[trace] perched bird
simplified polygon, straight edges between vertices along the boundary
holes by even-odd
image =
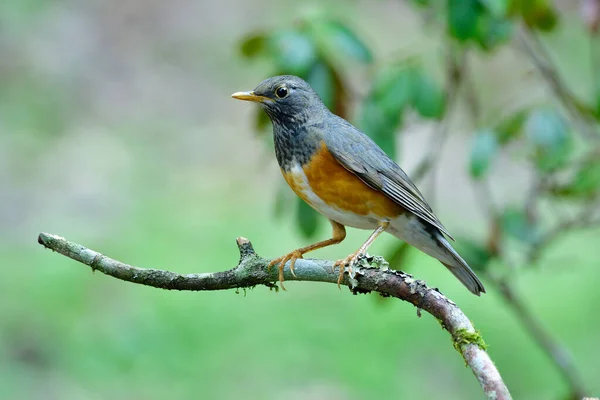
[[[331,113],[308,83],[296,76],[284,75],[265,79],[253,91],[233,93],[232,97],[236,99],[258,102],[272,121],[276,156],[284,178],[296,194],[318,212],[328,218],[333,228],[332,238],[300,248],[272,261],[270,267],[279,263],[279,279],[283,284],[283,267],[289,260],[292,274],[296,260],[308,252],[342,242],[346,235],[345,226],[374,231],[359,249],[344,259],[336,261],[334,265],[340,267],[339,285],[342,279],[345,267],[364,254],[376,238],[385,231],[439,260],[476,296],[485,291],[483,285],[468,265],[452,247],[445,236],[452,238],[425,200],[423,196],[407,175],[375,142],[344,119]]]

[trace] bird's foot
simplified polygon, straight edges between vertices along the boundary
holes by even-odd
[[[272,260],[268,265],[268,269],[276,265],[279,265],[279,277],[280,287],[284,290],[286,290],[283,284],[284,278],[283,272],[285,264],[289,261],[290,263],[290,271],[295,278],[296,276],[294,271],[295,263],[297,259],[303,259],[303,254],[299,250],[295,250],[281,257]]]
[[[348,266],[348,271],[352,276],[353,271],[352,267],[361,256],[364,254],[359,250],[349,255],[344,259],[335,261],[332,267],[332,270],[335,270],[335,266],[340,268],[338,280],[338,288],[340,288],[341,282],[343,278],[344,273],[346,269],[346,266]]]

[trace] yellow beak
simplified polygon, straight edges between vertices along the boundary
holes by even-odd
[[[232,94],[231,97],[236,99],[250,101],[256,102],[273,101],[269,98],[264,96],[256,95],[253,91],[250,91],[246,92],[237,92]]]

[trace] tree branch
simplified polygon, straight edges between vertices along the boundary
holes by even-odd
[[[542,323],[528,308],[506,279],[500,278],[490,279],[499,289],[507,303],[513,310],[520,321],[533,338],[548,356],[552,362],[558,366],[558,370],[570,387],[571,392],[569,398],[574,399],[580,399],[585,398],[586,390],[580,374],[572,357],[568,350],[552,337]]]
[[[543,79],[547,82],[557,99],[569,114],[573,123],[584,137],[597,141],[600,140],[600,136],[596,128],[594,117],[594,111],[575,96],[561,78],[557,67],[553,64],[550,56],[534,32],[524,25],[523,25],[519,35],[520,42],[522,51],[529,57]]]
[[[566,348],[556,341],[540,322],[533,318],[534,313],[530,311],[526,305],[517,294],[507,276],[500,278],[486,269],[483,273],[489,282],[497,286],[503,299],[511,308],[532,338],[546,353],[569,385],[571,398],[581,398],[585,392],[581,377]],[[505,250],[502,234],[500,230],[500,213],[495,203],[489,183],[489,177],[479,182],[472,181],[479,204],[489,223],[489,228],[487,249],[492,257],[497,257],[504,260],[506,265],[510,265]],[[545,77],[551,82],[558,97],[568,106],[567,98],[569,94],[568,89],[559,78],[555,68],[550,64],[544,64],[544,59],[537,56],[533,48],[526,47],[534,61]],[[537,174],[524,204],[529,218],[533,216],[537,201],[542,197],[542,191],[547,190],[544,176]],[[471,76],[466,77],[467,102],[474,122],[478,126],[480,122],[480,106],[475,87]],[[530,255],[530,260],[534,259],[555,237],[573,227],[571,223],[567,223],[543,237],[539,243],[533,246]],[[581,218],[575,221],[590,221],[589,213],[585,209]]]
[[[436,318],[451,335],[454,345],[473,372],[482,387],[487,398],[501,400],[512,399],[499,373],[486,351],[482,337],[459,307],[443,295],[436,289],[427,287],[425,283],[399,271],[359,266],[354,268],[353,276],[345,275],[342,284],[349,287],[354,294],[375,291],[387,296],[391,296],[407,301]],[[137,268],[120,262],[58,236],[41,232],[37,241],[44,246],[103,273],[125,281],[171,290],[217,290],[252,287],[258,285],[265,285],[271,288],[276,287],[273,283],[278,280],[276,268],[268,269],[269,260],[262,258],[255,253],[250,242],[244,238],[238,238],[237,243],[240,253],[240,263],[235,267],[224,272],[192,274],[179,274],[163,270]],[[337,283],[339,273],[332,269],[332,263],[328,261],[301,259],[295,263],[295,276],[291,274],[288,264],[284,271],[285,280],[313,281]]]
[[[417,183],[422,179],[429,174],[430,184],[431,186],[429,190],[430,196],[435,202],[435,187],[437,166],[440,156],[450,132],[450,119],[457,102],[459,91],[464,79],[464,73],[466,67],[468,52],[462,49],[457,52],[453,42],[449,41],[446,47],[446,66],[445,77],[446,97],[446,110],[445,115],[439,124],[437,130],[430,139],[429,152],[424,156],[411,174],[413,181]]]

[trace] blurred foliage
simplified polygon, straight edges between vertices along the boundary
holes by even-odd
[[[512,242],[539,252],[542,246],[547,246],[561,226],[577,227],[584,224],[561,221],[558,215],[542,220],[538,216],[546,211],[548,205],[571,207],[575,199],[581,208],[595,210],[600,193],[600,136],[598,123],[600,119],[600,71],[594,71],[589,96],[576,95],[560,75],[539,36],[556,30],[561,22],[561,16],[552,0],[414,0],[410,3],[424,16],[429,28],[445,46],[445,82],[439,81],[433,68],[415,55],[376,61],[370,46],[349,24],[329,18],[313,17],[300,20],[294,28],[249,34],[240,45],[242,54],[250,58],[267,57],[275,67],[271,74],[293,74],[301,76],[315,88],[330,109],[345,118],[351,120],[382,147],[387,154],[396,159],[406,111],[419,118],[439,123],[441,133],[448,117],[451,102],[462,99],[466,105],[474,127],[467,169],[475,187],[486,187],[494,174],[494,161],[501,155],[509,155],[513,162],[528,169],[532,175],[530,191],[522,197],[522,202],[495,207],[490,190],[481,191],[486,199],[480,201],[487,221],[487,233],[478,237],[462,238],[456,246],[479,274],[503,288],[509,287],[505,281],[495,281],[487,267],[496,259],[509,266],[513,260],[506,259],[506,249]],[[492,121],[484,121],[479,114],[478,91],[468,66],[471,58],[491,58],[501,48],[520,47],[556,96],[498,113]],[[359,69],[369,65],[369,89],[364,97],[348,99],[346,89],[354,86],[347,79],[349,69]],[[297,198],[296,222],[304,236],[314,236],[319,218]],[[403,242],[392,246],[387,254],[392,266],[403,265],[409,248]],[[263,129],[269,122],[262,111],[257,111],[257,126]],[[430,154],[422,170],[435,168],[437,154]],[[350,100],[358,102],[356,117],[349,115]],[[514,301],[516,295],[504,289],[506,301]],[[589,29],[590,39],[594,45],[596,31]],[[573,393],[581,394],[576,384],[571,381]],[[599,55],[592,52],[590,64],[594,70],[594,57]],[[432,140],[444,141],[440,133]],[[582,24],[588,23],[584,14]],[[284,201],[279,195],[277,202]]]
[[[511,208],[509,207],[503,211],[501,218],[502,230],[507,236],[515,239],[522,244],[535,244],[540,240],[538,228],[527,215],[525,210],[517,208]]]
[[[568,127],[563,119],[555,110],[549,109],[538,109],[531,113],[525,124],[525,129],[527,137],[531,142],[533,146],[533,160],[537,168],[543,171],[551,171],[561,167],[568,163],[571,147],[571,142],[572,138],[567,131]]]
[[[295,74],[307,80],[320,95],[327,106],[343,118],[353,119],[348,111],[351,107],[347,89],[353,86],[347,79],[348,70],[374,63],[373,51],[349,24],[327,17],[313,16],[298,21],[292,29],[286,28],[251,33],[240,42],[240,51],[246,58],[267,58],[274,67],[270,74]],[[423,60],[412,56],[378,63],[372,70],[369,92],[359,102],[356,124],[382,147],[387,154],[396,159],[405,112],[411,111],[421,118],[440,122],[446,118],[447,101],[455,92],[463,71],[453,72],[449,64],[445,83],[439,82]],[[479,181],[488,179],[495,157],[501,152],[509,151],[511,145],[517,143],[517,147],[527,149],[526,161],[542,175],[557,176],[573,168],[576,130],[567,121],[564,110],[550,103],[527,105],[499,118],[492,124],[478,126],[474,135],[468,164],[470,176]],[[412,2],[417,9],[434,16],[439,26],[440,35],[451,41],[450,50],[457,44],[459,49],[477,49],[490,54],[500,47],[512,45],[518,25],[523,24],[532,33],[553,31],[559,22],[559,15],[550,0],[517,1],[513,0],[416,0]],[[547,196],[594,199],[600,187],[596,164],[590,161],[570,172],[573,180],[548,186]],[[315,235],[320,219],[300,199],[296,199],[296,220],[301,232],[306,236]],[[515,219],[515,214],[507,210],[503,214],[511,223],[501,223],[506,235],[530,240]],[[270,125],[268,119],[262,110],[257,110],[256,125],[261,135]],[[570,98],[575,109],[597,109],[597,104],[586,104],[585,100],[574,97]],[[290,200],[277,195],[276,203]],[[593,94],[594,102],[599,91],[596,83]],[[280,210],[286,206],[278,203],[275,209]],[[498,215],[496,219],[506,219]]]
[[[490,165],[492,159],[498,150],[498,136],[492,131],[487,129],[479,132],[475,135],[471,151],[470,170],[471,176],[477,179],[482,177],[487,171]]]

